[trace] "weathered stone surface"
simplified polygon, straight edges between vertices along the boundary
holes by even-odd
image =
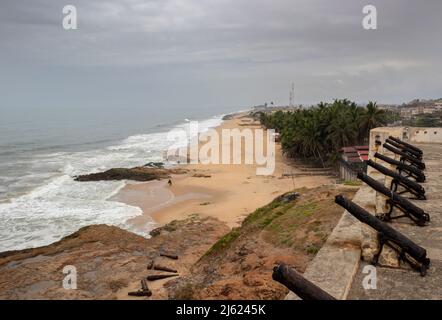
[[[373,259],[375,255],[379,250],[379,240],[377,231],[370,227],[364,224],[361,224],[361,230],[362,238],[361,243],[362,255],[362,259],[367,262],[371,262]]]
[[[16,251],[4,252],[0,254],[0,299],[117,299],[140,298],[128,296],[128,292],[140,290],[140,280],[150,273],[158,273],[158,271],[146,270],[148,262],[154,259],[156,264],[166,265],[178,270],[181,276],[186,276],[190,268],[197,260],[215,241],[230,229],[223,223],[213,218],[203,218],[195,216],[182,221],[175,231],[167,232],[159,229],[157,237],[147,239],[116,227],[104,225],[95,225],[83,228],[71,235],[53,244],[43,247]],[[76,266],[78,283],[77,290],[67,290],[63,288],[62,281],[65,275],[62,268],[67,265]],[[164,279],[148,285],[153,294],[149,299],[164,299],[168,296],[162,284],[174,280]],[[157,256],[159,251],[165,249],[181,254],[179,261],[172,260]],[[201,241],[200,234],[204,234],[205,241]]]
[[[362,287],[362,280],[366,275],[361,272],[366,263],[364,261],[357,272],[348,296],[349,299],[377,299],[381,300],[392,299],[442,299],[442,199],[442,176],[441,172],[442,144],[415,144],[424,151],[424,160],[427,166],[425,173],[427,177],[427,181],[421,185],[427,190],[427,201],[412,200],[413,203],[423,209],[431,215],[431,222],[426,227],[418,227],[405,218],[395,220],[389,223],[393,227],[427,250],[427,256],[432,260],[426,276],[422,277],[414,270],[402,261],[399,269],[397,262],[397,253],[386,247],[380,258],[380,264],[387,264],[390,268],[377,267],[377,290],[367,290]]]
[[[379,265],[386,267],[398,268],[401,266],[400,262],[398,258],[398,253],[394,250],[388,246],[384,246],[378,261]]]
[[[321,288],[334,297],[342,300],[346,299],[349,290],[355,273],[358,268],[361,256],[361,223],[349,213],[345,211],[337,225],[329,237],[312,262],[307,267],[303,275],[307,279]],[[370,192],[365,192],[368,188],[363,185],[355,195],[353,200],[362,206],[367,207],[372,201],[374,194]],[[295,300],[299,299],[292,291],[286,296],[286,300]]]

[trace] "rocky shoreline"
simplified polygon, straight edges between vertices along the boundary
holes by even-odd
[[[94,173],[83,175],[75,176],[73,180],[82,182],[93,181],[100,181],[123,180],[130,180],[142,182],[150,181],[170,178],[172,174],[184,174],[188,172],[187,170],[179,168],[167,169],[155,167],[151,167],[143,166],[144,167],[124,168],[113,168],[103,172]]]
[[[296,185],[306,187],[294,190],[292,181],[283,176],[285,170],[293,170],[278,151],[276,176],[260,177],[255,175],[255,167],[245,165],[224,167],[216,165],[198,165],[165,169],[162,163],[150,163],[140,167],[120,168],[74,177],[79,182],[116,180],[149,181],[173,178],[173,184],[168,186],[165,181],[159,182],[128,184],[121,192],[119,201],[142,208],[145,214],[130,223],[144,225],[144,219],[152,217],[164,226],[152,231],[149,239],[116,227],[104,225],[94,225],[83,228],[53,244],[37,248],[0,253],[0,299],[281,299],[287,294],[286,288],[272,280],[271,273],[274,265],[281,262],[288,263],[302,272],[322,245],[343,212],[334,203],[333,198],[336,192],[354,192],[343,187],[327,186],[328,178],[299,178]],[[63,269],[66,265],[76,267],[79,288],[75,290],[63,289],[62,282],[65,276]],[[154,265],[177,271],[178,276],[150,281],[165,272],[154,269]],[[236,118],[224,122],[223,128],[237,128],[245,119]],[[161,252],[165,252],[179,259],[172,259],[162,256]],[[150,214],[149,210],[156,206],[161,208]],[[162,202],[168,203],[169,207],[161,209]],[[210,201],[199,196],[210,196]]]
[[[301,273],[325,241],[342,214],[342,210],[332,201],[337,193],[344,193],[351,197],[357,188],[326,186],[312,189],[298,189],[295,198],[291,192],[284,197],[278,197],[268,205],[248,215],[239,228],[230,229],[226,224],[213,217],[204,217],[194,214],[182,220],[175,220],[151,232],[152,237],[147,239],[116,227],[104,225],[96,225],[85,227],[53,244],[37,248],[0,253],[0,299],[281,299],[287,294],[286,288],[272,280],[271,272],[274,265],[282,262],[290,264]],[[179,276],[147,282],[152,296],[134,297],[127,293],[140,291],[140,280],[151,279],[164,272],[147,267],[153,263],[177,271]],[[65,276],[63,270],[66,265],[76,267],[78,283],[76,290],[63,289],[62,282]],[[162,256],[161,252],[176,255],[177,259],[172,259]]]

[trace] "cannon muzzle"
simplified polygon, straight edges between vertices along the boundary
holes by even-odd
[[[419,184],[381,165],[371,160],[367,160],[367,165],[372,167],[378,171],[385,175],[393,178],[390,189],[396,192],[399,185],[406,190],[403,192],[408,192],[415,196],[418,200],[426,200],[425,193],[425,189]]]
[[[374,157],[379,159],[385,162],[395,166],[399,173],[400,175],[403,172],[409,176],[409,177],[413,177],[416,181],[417,182],[421,183],[425,182],[426,178],[424,173],[419,169],[417,167],[408,165],[404,163],[391,158],[376,152],[374,155]]]
[[[408,262],[411,266],[420,271],[423,276],[430,265],[430,259],[428,259],[426,250],[384,222],[374,216],[361,207],[346,198],[342,195],[338,195],[335,199],[336,203],[344,208],[352,215],[360,221],[368,225],[377,231],[380,237],[381,247],[375,258],[374,263],[377,263],[383,245],[387,244],[397,251],[401,260]]]

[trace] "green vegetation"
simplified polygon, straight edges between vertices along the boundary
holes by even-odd
[[[432,114],[424,114],[418,115],[409,120],[403,120],[403,125],[407,126],[420,127],[441,127],[442,125],[442,112],[439,111]]]
[[[272,223],[274,219],[284,214],[288,208],[291,208],[297,202],[282,204],[278,197],[267,205],[263,207],[257,209],[252,213],[248,215],[242,223],[242,227],[233,229],[219,240],[206,252],[205,256],[222,251],[224,249],[230,246],[230,244],[236,240],[245,230],[256,229],[262,230],[267,226]]]
[[[344,185],[349,186],[360,186],[363,184],[358,180],[347,180],[343,182]]]
[[[298,243],[302,246],[307,242],[305,232],[299,232],[298,233],[300,227],[305,227],[306,232],[311,232],[315,234],[319,232],[321,228],[321,223],[318,221],[307,222],[313,218],[313,215],[321,209],[323,204],[317,201],[309,201],[302,204],[294,205],[287,207],[283,215],[279,218],[273,215],[273,219],[272,220],[265,229],[268,231],[268,237],[274,243],[278,245],[293,246],[294,244],[294,234],[305,234],[304,238]]]
[[[247,216],[244,220],[242,224],[243,226],[248,225],[249,225],[258,221],[259,220],[263,220],[259,223],[262,225],[268,225],[265,221],[271,218],[268,214],[274,209],[280,206],[281,202],[277,199],[276,199],[272,201],[272,202],[265,206],[257,209],[252,213]]]
[[[307,253],[314,255],[316,255],[320,249],[319,247],[315,245],[310,245],[312,246],[308,246],[306,252],[307,250]]]
[[[367,143],[370,130],[376,127],[387,124],[386,113],[378,108],[376,103],[371,102],[365,107],[361,107],[346,99],[341,100],[336,100],[332,103],[321,103],[316,106],[309,108],[286,112],[280,111],[273,113],[258,112],[254,116],[258,118],[265,127],[274,129],[281,134],[281,142],[284,153],[292,157],[298,156],[315,161],[324,166],[327,164],[334,164],[338,158],[339,150],[343,147],[358,144]]]
[[[218,252],[226,248],[235,240],[239,237],[241,233],[239,229],[240,228],[234,228],[228,233],[219,240],[207,251],[205,255],[212,254],[210,253]]]
[[[334,203],[335,192],[330,192],[326,189],[317,188],[311,189],[301,188],[294,191],[301,193],[301,198],[290,202],[281,201],[282,197],[278,197],[266,206],[257,209],[246,217],[240,227],[233,229],[212,246],[203,257],[220,254],[240,243],[246,243],[252,237],[259,237],[268,243],[278,247],[290,247],[296,250],[303,251],[310,255],[316,254],[319,249],[327,238],[336,222],[342,214],[342,209]]]

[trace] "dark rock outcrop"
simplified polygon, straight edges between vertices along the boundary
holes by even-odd
[[[92,181],[115,180],[123,180],[146,181],[150,181],[152,180],[170,178],[170,174],[183,174],[187,172],[187,170],[181,169],[165,169],[146,167],[136,167],[134,168],[114,168],[103,172],[97,173],[82,175],[74,177],[75,181]]]
[[[144,167],[153,168],[163,169],[164,167],[164,163],[162,162],[150,162],[146,164],[145,163]]]
[[[296,200],[300,197],[300,194],[296,192],[290,192],[285,194],[284,194],[278,197],[277,200],[281,202],[286,203],[292,202]]]

